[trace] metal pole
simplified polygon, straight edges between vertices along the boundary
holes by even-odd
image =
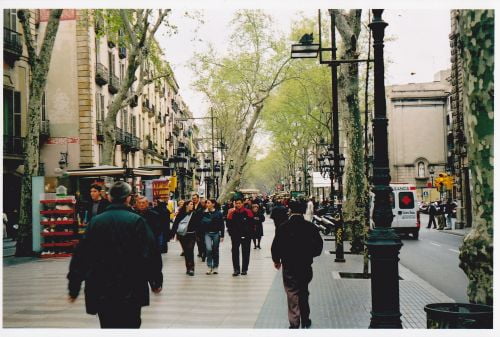
[[[373,32],[374,64],[374,93],[375,107],[373,123],[374,147],[373,181],[374,205],[373,215],[374,229],[368,237],[367,245],[371,261],[371,288],[372,306],[370,328],[402,328],[399,298],[399,292],[398,257],[402,244],[399,238],[391,227],[393,217],[391,203],[392,189],[389,185],[391,177],[389,167],[387,126],[384,75],[384,59],[383,50],[384,30],[388,24],[382,20],[382,9],[374,9],[372,22],[368,25]]]
[[[338,188],[335,192],[337,199],[336,209],[335,213],[339,220],[336,225],[336,255],[335,262],[345,262],[343,244],[343,231],[342,206],[342,178],[340,173],[339,137],[339,117],[338,94],[338,82],[336,56],[337,49],[336,44],[335,28],[336,26],[335,16],[333,10],[329,10],[331,18],[331,30],[332,52],[332,59],[330,65],[331,69],[332,91],[332,141],[334,156],[334,164],[333,171],[330,175],[333,188],[333,177],[335,177],[338,184]],[[332,192],[332,201],[334,195]]]

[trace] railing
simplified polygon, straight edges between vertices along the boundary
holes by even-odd
[[[155,106],[153,105],[151,105],[151,107],[148,113],[149,118],[150,117],[154,117],[155,115]]]
[[[8,28],[4,27],[4,51],[10,53],[18,58],[22,55],[23,45],[22,47],[21,39],[22,35],[19,33]]]
[[[17,137],[6,135],[4,135],[4,141],[3,146],[4,156],[5,154],[12,155],[23,155],[24,151],[24,143],[25,139],[21,137]]]
[[[149,99],[146,99],[146,100],[142,102],[143,110],[144,113],[148,113],[149,114],[150,112]]]
[[[108,90],[111,94],[115,94],[118,92],[120,84],[120,79],[116,76],[114,74],[110,73],[109,75],[109,79]]]
[[[181,135],[180,134],[180,131],[181,129],[178,124],[174,124],[173,126],[172,133],[176,135],[177,136]]]
[[[49,120],[42,120],[41,123],[40,132],[40,136],[49,137],[50,135],[50,133]]]
[[[96,63],[96,71],[95,80],[97,84],[101,86],[107,84],[109,80],[109,75],[108,70],[104,65],[100,63]]]
[[[135,151],[140,150],[140,138],[137,137],[133,135],[131,135],[131,151]]]
[[[126,58],[127,52],[126,53],[126,48],[124,47],[119,47],[118,54],[119,58],[122,59]]]
[[[133,95],[132,99],[130,101],[130,107],[137,107],[138,105],[138,97],[137,95]]]
[[[124,142],[124,133],[122,129],[120,128],[115,128],[115,134],[116,144],[123,144]]]

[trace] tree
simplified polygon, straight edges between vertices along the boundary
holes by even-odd
[[[351,232],[351,252],[356,253],[362,252],[364,248],[365,226],[365,206],[368,201],[368,186],[364,170],[365,164],[364,156],[363,137],[359,99],[360,84],[359,79],[359,64],[354,62],[340,68],[339,82],[340,92],[342,96],[341,102],[347,105],[345,110],[344,123],[346,131],[348,157],[345,184],[345,195],[350,196],[345,200],[343,208],[345,223],[349,225]],[[335,18],[337,27],[343,42],[343,55],[339,58],[354,59],[359,59],[358,42],[361,30],[361,10],[352,10],[348,12],[336,10],[331,10]]]
[[[28,53],[28,62],[31,74],[29,86],[28,112],[28,119],[27,134],[24,149],[24,171],[21,183],[21,198],[19,220],[19,228],[15,256],[28,256],[32,254],[32,177],[38,174],[39,170],[39,141],[41,117],[40,113],[43,91],[44,93],[53,48],[59,25],[62,9],[54,9],[50,11],[49,18],[42,44],[37,55],[34,38],[30,24],[31,12],[27,9],[20,9],[17,13],[24,32],[24,40]]]
[[[128,62],[125,77],[120,84],[120,88],[109,105],[107,114],[104,123],[103,164],[114,165],[116,142],[115,134],[116,122],[119,111],[142,93],[145,86],[163,78],[168,78],[171,74],[171,70],[166,63],[162,61],[160,49],[154,37],[159,28],[163,24],[170,28],[166,19],[171,10],[165,10],[139,9],[135,10],[127,9],[108,9],[94,11],[93,17],[96,22],[100,22],[102,26],[98,36],[106,35],[117,39],[119,45],[127,47],[128,53]],[[139,81],[132,92],[133,83]]]
[[[459,36],[464,69],[464,98],[464,114],[468,137],[467,152],[471,174],[473,226],[470,233],[465,237],[463,245],[460,249],[460,266],[469,277],[468,294],[470,302],[493,305],[493,171],[494,159],[493,155],[494,81],[494,10],[461,10],[459,17]]]
[[[229,197],[229,193],[239,186],[244,168],[257,130],[264,104],[270,96],[273,89],[285,81],[289,62],[289,52],[286,44],[282,39],[276,38],[272,30],[273,22],[270,16],[259,10],[242,10],[237,12],[231,23],[235,29],[230,39],[231,48],[226,57],[218,57],[211,49],[206,53],[194,55],[192,66],[198,77],[194,87],[205,94],[213,108],[214,114],[219,120],[225,120],[224,124],[218,122],[218,127],[222,129],[223,136],[229,146],[227,160],[233,159],[234,169],[226,184],[227,170],[224,175],[219,201],[225,200]]]

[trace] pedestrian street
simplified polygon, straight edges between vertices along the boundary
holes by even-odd
[[[230,238],[227,234],[220,248],[220,266],[218,275],[206,275],[206,265],[197,257],[194,278],[185,274],[184,258],[180,255],[181,251],[179,242],[169,242],[169,252],[163,255],[164,288],[160,295],[151,294],[151,304],[142,310],[142,328],[259,328],[288,329],[286,300],[280,273],[274,269],[270,253],[270,248],[274,234],[274,226],[272,220],[266,218],[261,250],[252,248],[248,276],[231,277],[232,271]],[[85,314],[83,290],[74,305],[67,302],[67,284],[66,277],[70,259],[34,259],[24,263],[7,264],[4,260],[3,275],[3,328],[99,328],[98,317]],[[330,237],[324,237],[324,254],[314,259],[313,268],[314,277],[309,286],[312,328],[336,328],[365,329],[369,326],[371,305],[370,279],[345,279],[340,277],[340,272],[362,272],[362,256],[349,254],[346,242],[346,263],[334,263],[334,243]],[[454,301],[400,264],[400,297],[403,328],[426,328],[426,317],[423,308],[428,303]]]

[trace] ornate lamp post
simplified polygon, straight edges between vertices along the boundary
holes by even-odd
[[[382,20],[382,9],[374,9],[372,22],[368,25],[373,33],[374,65],[374,95],[375,107],[373,123],[374,153],[373,178],[374,207],[372,217],[375,226],[368,238],[367,245],[371,263],[371,286],[372,306],[370,328],[402,328],[399,298],[399,292],[398,257],[402,244],[398,236],[391,227],[393,216],[390,198],[392,189],[389,185],[390,179],[388,151],[388,142],[385,93],[384,74],[384,61],[383,50],[384,30],[388,24]]]

